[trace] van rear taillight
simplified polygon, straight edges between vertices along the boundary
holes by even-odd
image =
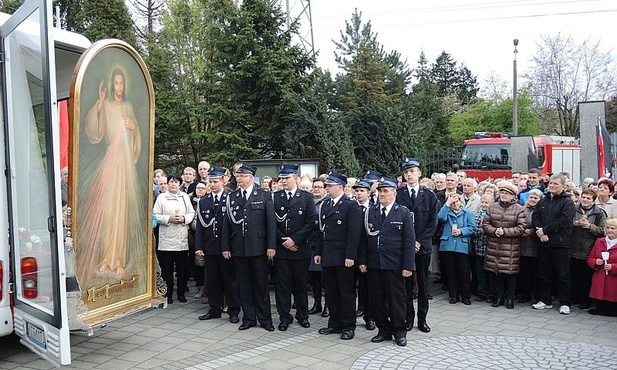
[[[38,265],[36,259],[33,257],[23,257],[21,260],[21,271],[22,293],[23,296],[28,299],[35,299],[38,295]]]

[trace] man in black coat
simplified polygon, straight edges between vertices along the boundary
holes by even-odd
[[[379,331],[370,341],[377,343],[395,338],[397,346],[406,346],[406,280],[409,280],[415,267],[415,233],[411,211],[395,203],[397,183],[394,179],[382,178],[377,187],[379,195],[379,204],[370,208],[365,216],[364,226],[368,241],[366,245],[359,252],[359,267],[362,272],[368,271],[369,284],[371,295],[371,304]]]
[[[279,330],[285,331],[294,320],[290,312],[292,306],[291,297],[293,292],[294,301],[296,305],[296,318],[302,327],[309,328],[310,324],[308,320],[308,293],[307,286],[311,254],[309,238],[315,227],[315,208],[312,195],[305,191],[298,189],[297,184],[298,165],[283,165],[278,173],[283,189],[275,192],[273,196],[277,227],[277,254],[275,260],[275,287],[276,305],[280,318]]]
[[[344,195],[344,188],[348,182],[346,176],[331,171],[325,182],[330,200],[321,206],[318,225],[317,251],[314,258],[316,264],[321,264],[323,268],[323,277],[328,306],[330,310],[328,326],[319,330],[319,334],[326,334],[341,333],[341,339],[346,340],[354,339],[356,322],[355,307],[355,287],[354,280],[357,256],[362,230],[362,212],[359,205]]]
[[[419,185],[419,180],[421,176],[420,160],[412,158],[406,158],[401,165],[407,186],[397,189],[396,202],[412,211],[414,217],[415,241],[415,254],[416,276],[418,284],[418,327],[421,331],[426,333],[430,331],[426,319],[429,307],[429,267],[432,248],[432,239],[438,225],[437,214],[440,208],[439,202],[433,192]],[[412,329],[415,317],[415,313],[412,296],[413,284],[413,279],[409,278],[407,282],[407,331]]]
[[[271,194],[255,186],[254,181],[255,168],[243,163],[235,172],[238,188],[228,196],[226,204],[227,216],[224,220],[223,225],[222,253],[224,258],[228,259],[233,258],[236,271],[239,294],[242,305],[243,316],[240,330],[245,330],[255,326],[257,321],[268,331],[273,331],[268,283],[268,260],[272,260],[276,253],[276,222]]]
[[[240,302],[236,282],[235,271],[232,260],[224,258],[222,254],[222,231],[224,220],[227,216],[227,209],[226,204],[228,193],[224,188],[224,182],[225,168],[214,167],[208,170],[208,176],[211,192],[200,199],[196,212],[197,221],[195,231],[195,241],[196,255],[205,256],[207,291],[210,309],[206,314],[199,316],[199,320],[207,320],[221,317],[223,307],[222,296],[224,295],[227,301],[229,320],[233,323],[239,323]]]
[[[538,279],[539,301],[533,305],[534,310],[552,309],[552,299],[551,290],[552,284],[551,280],[553,273],[558,281],[559,305],[559,314],[570,315],[570,296],[571,284],[569,252],[573,227],[573,221],[576,211],[576,207],[570,196],[565,191],[566,176],[559,174],[551,176],[548,185],[548,191],[537,205],[532,215],[532,225],[536,230],[536,234],[541,242],[538,248]]]

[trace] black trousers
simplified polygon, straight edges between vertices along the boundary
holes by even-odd
[[[234,264],[234,260],[222,258],[222,255],[205,255],[206,278],[207,284],[206,296],[208,297],[210,308],[209,312],[215,315],[220,315],[223,309],[223,304],[222,297],[224,296],[227,301],[228,307],[228,314],[231,316],[237,316],[240,311],[240,302],[235,273]]]
[[[491,294],[495,296],[498,300],[501,299],[513,299],[514,297],[516,287],[517,275],[515,274],[496,274],[492,272],[487,272],[489,280],[489,285],[491,289]]]
[[[161,268],[161,275],[167,285],[167,290],[166,297],[172,297],[174,290],[174,265],[176,270],[178,298],[185,295],[186,282],[188,262],[188,251],[158,251],[157,255],[159,259],[159,264]]]
[[[368,278],[371,294],[371,303],[375,317],[376,324],[379,329],[379,333],[383,335],[393,335],[397,338],[402,337],[406,337],[405,323],[406,315],[406,306],[405,302],[406,290],[406,280],[402,275],[400,271],[396,271],[373,269],[368,269]]]
[[[570,306],[570,299],[571,281],[569,257],[569,252],[567,248],[553,247],[540,247],[538,250],[538,262],[539,294],[539,299],[547,305],[552,305],[551,289],[552,283],[552,273],[554,269],[558,283],[559,305],[563,305]]]
[[[364,312],[363,319],[367,322],[375,319],[372,310],[371,302],[369,298],[369,288],[368,275],[359,271],[357,268],[355,271],[357,286],[358,309],[362,308]]]
[[[272,324],[270,300],[268,285],[268,260],[266,255],[251,257],[233,257],[236,272],[239,295],[242,307],[243,317],[243,323],[256,324],[257,320],[263,325]]]
[[[442,255],[444,257],[448,278],[449,296],[455,298],[470,299],[471,295],[470,268],[469,258],[468,254],[444,251]]]
[[[520,295],[523,300],[539,299],[537,284],[538,284],[538,279],[537,274],[538,270],[537,263],[537,257],[521,256],[520,259],[520,265],[517,284]]]
[[[587,305],[591,303],[591,298],[588,297],[591,289],[591,282],[594,271],[587,264],[586,260],[570,258],[571,284],[571,298],[573,303],[585,304]]]
[[[293,318],[290,313],[292,304],[291,298],[293,293],[295,305],[296,303],[296,313],[295,318],[299,320],[308,319],[308,276],[309,272],[310,258],[302,259],[275,259],[275,293],[277,310],[281,322],[285,322],[289,323],[293,322]]]
[[[418,303],[417,322],[420,323],[426,322],[426,319],[429,307],[429,276],[430,254],[415,255],[416,271],[415,270],[418,286]],[[406,317],[408,322],[413,323],[415,318],[415,312],[412,293],[413,291],[413,277],[405,278],[406,290],[406,301],[407,305],[406,310]]]
[[[315,300],[321,302],[322,298],[322,271],[309,271],[309,277],[310,283],[313,289],[313,296]]]
[[[324,286],[327,298],[327,302],[330,313],[328,327],[343,331],[350,330],[355,330],[356,325],[355,306],[355,282],[354,277],[356,266],[349,267],[341,266],[323,267],[323,278]]]

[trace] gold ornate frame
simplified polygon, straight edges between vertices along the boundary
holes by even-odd
[[[96,42],[82,54],[73,74],[69,102],[69,125],[70,129],[68,202],[72,210],[72,233],[78,270],[82,267],[78,277],[82,300],[86,308],[79,319],[87,326],[92,326],[135,311],[162,303],[161,288],[157,286],[157,263],[154,251],[151,225],[153,197],[151,181],[154,158],[154,130],[155,96],[151,78],[144,62],[135,49],[125,42],[113,39]],[[133,128],[137,127],[137,137],[141,137],[139,154],[130,166],[120,155],[108,156],[109,152],[127,150],[112,144],[104,133],[100,142],[89,141],[86,115],[95,109],[99,99],[99,81],[103,81],[106,98],[115,92],[109,90],[114,86],[111,74],[117,68],[122,69],[125,99],[123,105],[131,107]],[[87,206],[94,205],[118,191],[124,192],[120,177],[105,168],[128,168],[134,166],[136,184],[130,188],[140,190],[126,193],[137,197],[125,197],[127,204],[108,204],[104,207]],[[107,245],[121,245],[125,246],[126,261],[120,274],[120,268],[104,270],[90,268],[100,255]],[[93,227],[105,230],[105,225],[114,224],[117,230],[122,226],[111,213],[119,213],[126,222],[125,232],[109,233],[112,237],[101,232],[89,232]],[[121,124],[108,123],[99,112],[96,116],[100,126],[107,127],[115,133],[119,132]],[[134,130],[129,134],[118,134],[114,137],[131,137],[134,141]],[[114,111],[114,99],[110,97],[108,112]],[[127,242],[114,244],[109,241],[123,238]],[[127,109],[117,108],[121,116]],[[126,163],[122,166],[113,166],[119,162]],[[96,213],[99,208],[108,209]],[[106,127],[100,132],[108,132]],[[94,213],[101,217],[91,217]],[[136,212],[141,216],[135,219]]]

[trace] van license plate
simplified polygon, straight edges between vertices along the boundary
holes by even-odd
[[[46,349],[45,331],[43,329],[36,326],[29,322],[26,322],[26,334],[28,339],[35,344],[44,349]]]

